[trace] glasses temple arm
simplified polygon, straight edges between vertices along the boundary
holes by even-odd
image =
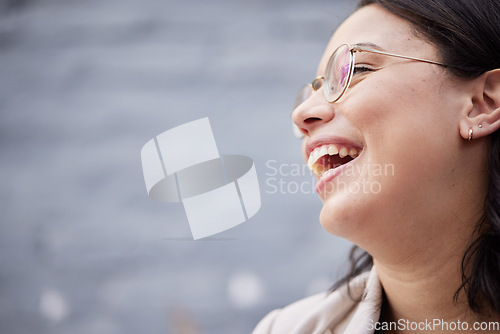
[[[394,54],[376,50],[367,49],[359,47],[352,47],[353,52],[354,51],[363,52],[367,52],[385,55],[400,58],[418,61],[429,63],[446,67],[451,67],[448,65],[440,62],[413,57]]]

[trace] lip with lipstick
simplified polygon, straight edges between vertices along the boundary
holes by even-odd
[[[341,143],[324,143],[319,142],[306,145],[306,152],[308,155],[308,160],[307,164],[310,169],[315,175],[318,180],[316,187],[316,192],[320,193],[324,192],[327,183],[329,182],[344,171],[359,157],[363,150],[362,148],[353,144]]]

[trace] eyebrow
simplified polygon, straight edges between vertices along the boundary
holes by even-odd
[[[370,42],[359,42],[361,43],[356,43],[351,45],[354,46],[365,47],[370,48],[381,51],[386,51],[385,49],[378,45]]]

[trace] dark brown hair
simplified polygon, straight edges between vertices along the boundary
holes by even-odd
[[[447,69],[455,75],[466,78],[475,78],[488,71],[500,68],[500,1],[495,0],[360,0],[358,8],[371,4],[378,4],[393,13],[411,22],[416,32],[434,44],[440,53],[441,61],[452,66]],[[462,258],[462,284],[454,295],[457,301],[461,289],[466,293],[469,306],[474,312],[481,314],[485,306],[500,314],[500,135],[499,130],[489,136],[490,147],[489,162],[489,181],[487,194],[484,200],[484,214],[474,229],[480,236],[472,240]],[[372,257],[355,245],[350,254],[351,272],[336,283],[331,289],[334,290],[362,272],[369,270],[373,263]]]

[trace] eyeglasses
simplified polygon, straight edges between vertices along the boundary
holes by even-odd
[[[412,57],[399,55],[366,48],[358,45],[354,46],[347,44],[342,44],[332,54],[327,64],[324,76],[320,76],[314,79],[311,83],[307,84],[300,89],[295,101],[294,109],[307,100],[316,91],[323,87],[325,99],[331,103],[338,101],[344,94],[349,87],[355,68],[355,52],[366,52],[405,59],[417,61],[448,67],[449,65],[439,62]],[[294,133],[300,139],[303,135],[294,123]]]

